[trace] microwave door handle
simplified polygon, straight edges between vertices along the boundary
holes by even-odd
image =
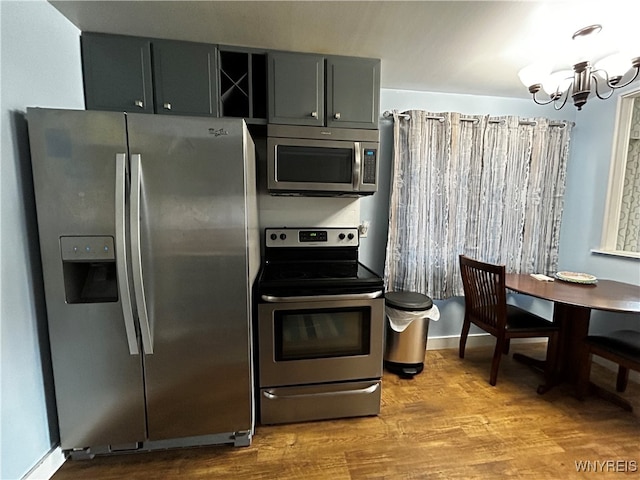
[[[360,187],[361,163],[361,142],[354,142],[354,162],[353,185],[353,190],[358,191]]]
[[[117,153],[116,158],[115,207],[115,236],[117,280],[127,340],[130,354],[138,356],[139,352],[131,299],[127,268],[127,262],[125,232],[125,200],[127,168],[127,159],[125,153]]]

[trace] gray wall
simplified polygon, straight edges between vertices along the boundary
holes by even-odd
[[[26,124],[22,115],[27,106],[83,108],[83,101],[78,30],[46,1],[18,2],[2,0],[0,4],[1,36],[1,113],[2,117],[1,168],[1,305],[0,328],[1,336],[0,479],[20,479],[57,443],[58,439],[46,325],[46,315],[41,278]]]

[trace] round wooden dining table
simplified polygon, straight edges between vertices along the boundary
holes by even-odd
[[[579,374],[579,366],[588,359],[585,339],[588,334],[591,310],[598,310],[623,313],[640,313],[640,286],[611,280],[600,279],[594,284],[583,284],[567,282],[559,280],[551,281],[540,281],[527,274],[507,274],[505,283],[508,290],[554,302],[553,321],[559,325],[560,333],[557,369],[555,377],[557,381],[565,380],[576,384]],[[640,329],[640,315],[638,315],[638,325]]]

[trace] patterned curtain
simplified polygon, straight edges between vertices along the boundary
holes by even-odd
[[[405,115],[394,112],[394,161],[385,275],[388,290],[410,290],[424,293],[438,300],[463,294],[457,258],[460,253],[488,262],[506,264],[509,272],[554,273],[557,265],[560,221],[562,213],[566,166],[571,125],[551,126],[548,119],[523,120],[516,117],[461,116],[457,113],[431,113],[414,110]]]
[[[630,134],[623,188],[616,249],[631,252],[640,252],[640,130],[640,99],[636,98],[634,101],[634,105],[630,130]]]

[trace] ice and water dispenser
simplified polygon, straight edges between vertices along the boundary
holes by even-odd
[[[118,302],[118,294],[114,242],[113,236],[62,236],[60,240],[61,253],[63,264],[63,269],[66,303],[74,303]]]

